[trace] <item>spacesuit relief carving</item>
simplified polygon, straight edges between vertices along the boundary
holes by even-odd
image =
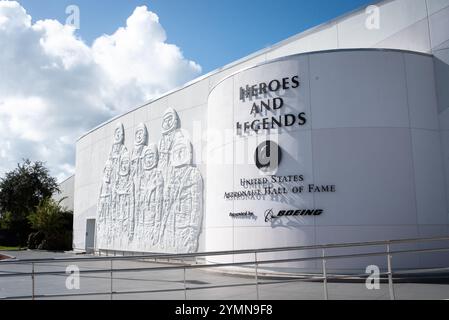
[[[144,124],[138,125],[135,132],[133,149],[130,154],[124,144],[125,140],[124,127],[120,122],[115,129],[113,145],[104,169],[104,174],[97,209],[97,227],[96,248],[144,252],[189,253],[197,252],[202,220],[203,183],[200,171],[192,165],[192,146],[190,141],[181,131],[177,112],[170,107],[165,113],[162,120],[162,137],[157,145],[149,142],[148,131]]]

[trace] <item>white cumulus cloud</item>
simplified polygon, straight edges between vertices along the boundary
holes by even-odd
[[[89,47],[76,33],[72,26],[63,25],[55,20],[42,20],[33,22],[32,18],[18,2],[0,0],[0,177],[6,171],[13,169],[23,158],[45,161],[55,176],[61,180],[74,172],[75,142],[80,135],[104,121],[134,107],[192,79],[201,73],[201,67],[196,63],[185,58],[180,48],[167,42],[166,33],[156,14],[148,10],[145,6],[137,7],[124,26],[111,35],[104,35],[98,38]]]

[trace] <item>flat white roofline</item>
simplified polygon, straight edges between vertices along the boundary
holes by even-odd
[[[60,185],[75,177],[75,174],[73,174],[71,175],[60,182],[58,182],[58,185]]]

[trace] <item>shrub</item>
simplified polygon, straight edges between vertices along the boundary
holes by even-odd
[[[36,233],[30,235],[28,243],[29,248],[36,248],[42,250],[71,250],[72,246],[72,233],[73,213],[60,206],[61,201],[57,202],[50,198],[45,199],[37,206],[36,211],[30,214],[28,218],[33,229],[37,231]]]
[[[39,246],[45,238],[44,234],[41,232],[34,232],[36,233],[31,233],[28,238],[28,244],[27,242],[28,249],[38,249]]]

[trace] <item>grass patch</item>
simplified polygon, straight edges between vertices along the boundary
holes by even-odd
[[[17,251],[25,249],[26,248],[18,247],[14,247],[0,246],[0,251]]]

